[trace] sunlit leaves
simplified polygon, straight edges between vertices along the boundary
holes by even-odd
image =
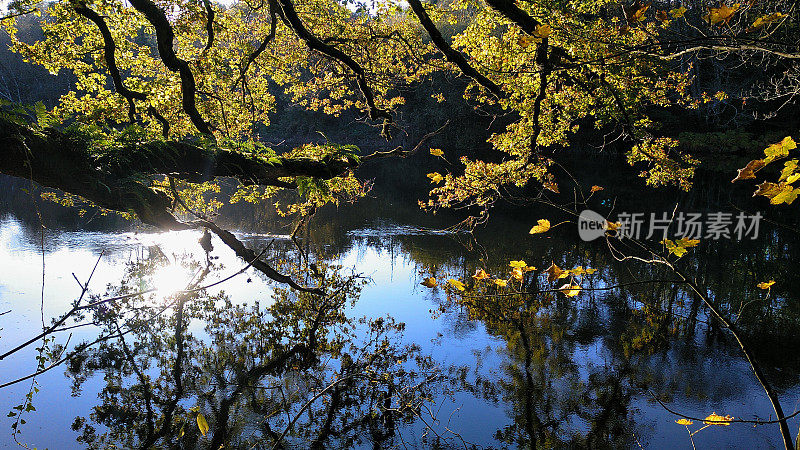
[[[485,280],[490,278],[490,276],[486,271],[482,269],[478,269],[472,276],[473,280],[480,281]]]
[[[734,417],[727,415],[723,416],[713,412],[704,419],[703,423],[707,425],[714,425],[729,426]]]
[[[789,135],[779,142],[771,145],[764,150],[765,156],[764,162],[769,163],[777,159],[785,157],[789,155],[789,151],[798,148],[796,143]]]
[[[732,182],[749,179],[755,179],[755,173],[759,170],[766,166],[767,163],[762,159],[750,161],[743,169],[738,169],[738,173],[737,177],[732,180]]]
[[[539,219],[537,224],[530,229],[529,234],[537,234],[547,232],[551,227],[550,221],[546,219]]]
[[[708,8],[709,13],[703,16],[703,20],[713,25],[722,23],[727,24],[739,9],[741,4],[737,3],[731,6],[725,5],[714,8]]]
[[[580,293],[581,289],[580,285],[572,284],[565,284],[559,288],[560,292],[567,296],[571,298],[576,296]]]
[[[444,153],[441,149],[435,148],[431,148],[430,150],[430,154],[434,156],[441,157],[443,157]]]
[[[698,240],[686,238],[685,237],[674,241],[669,239],[665,239],[660,242],[666,247],[666,248],[669,253],[674,255],[680,258],[687,253],[687,249],[692,247],[696,247],[700,241]]]
[[[507,280],[501,279],[498,278],[491,281],[496,285],[496,286],[502,288],[507,286],[508,282]]]
[[[534,34],[537,38],[541,39],[545,39],[549,37],[552,33],[552,29],[549,25],[545,24],[541,24],[536,27]]]
[[[669,13],[673,18],[679,18],[683,17],[687,10],[688,9],[680,5],[680,7],[670,10]]]
[[[460,291],[464,291],[466,290],[466,286],[460,281],[455,279],[450,279],[449,278],[448,283],[449,284],[455,288]]]
[[[757,284],[757,287],[760,289],[764,290],[768,290],[775,284],[775,280],[771,280],[766,282],[761,282]]]
[[[559,267],[553,262],[545,271],[548,275],[548,281],[552,282],[561,278],[565,278],[565,277],[569,276],[569,271],[564,270]]]
[[[441,183],[443,179],[444,179],[442,175],[437,172],[433,172],[426,175],[431,181],[433,184],[437,184]]]
[[[630,8],[626,8],[625,11],[626,17],[629,23],[632,24],[643,21],[645,18],[645,13],[650,8],[651,2],[642,5],[642,4],[637,1]]]
[[[437,286],[437,281],[435,277],[427,277],[423,279],[423,280],[420,284],[423,286],[430,288]]]
[[[765,15],[758,18],[751,24],[750,30],[755,30],[774,22],[778,21],[788,16],[780,12],[776,12],[771,14]]]
[[[205,437],[209,430],[209,426],[204,415],[200,412],[198,412],[196,420],[197,422],[198,428],[202,435]]]

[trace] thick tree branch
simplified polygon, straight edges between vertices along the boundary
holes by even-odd
[[[174,31],[163,10],[150,0],[130,0],[131,5],[138,11],[144,15],[156,31],[157,46],[159,55],[163,63],[169,70],[179,73],[181,80],[182,101],[183,109],[190,119],[197,130],[205,134],[211,134],[210,125],[203,119],[196,106],[196,83],[189,65],[185,60],[178,58],[173,47],[175,39]],[[208,40],[211,41],[211,35]]]
[[[480,73],[473,67],[469,63],[462,53],[452,48],[446,41],[425,10],[420,0],[408,0],[409,5],[423,27],[429,35],[433,43],[445,56],[448,61],[456,65],[463,74],[471,78],[476,82],[488,90],[494,95],[499,98],[503,98],[504,94],[501,88],[496,84]]]
[[[393,120],[392,115],[386,110],[380,108],[376,105],[374,93],[371,87],[367,84],[366,71],[354,59],[334,46],[324,43],[306,28],[290,0],[278,0],[285,18],[289,25],[297,35],[305,42],[308,47],[344,64],[355,74],[357,83],[360,90],[366,101],[369,111],[369,115],[372,120],[383,119],[389,121]]]

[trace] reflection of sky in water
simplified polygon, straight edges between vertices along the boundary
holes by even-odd
[[[434,320],[429,310],[436,307],[439,292],[420,287],[417,265],[408,254],[370,245],[370,238],[437,234],[429,231],[387,224],[386,228],[372,227],[349,232],[354,244],[337,261],[373,279],[348,315],[375,317],[389,315],[407,324],[403,340],[421,345],[425,353],[432,353],[440,366],[465,365],[471,367],[470,379],[478,374],[496,379],[508,376],[503,367],[508,361],[505,341],[488,334],[483,324],[468,322],[454,311]],[[125,263],[134,259],[146,248],[155,244],[169,257],[186,253],[205,258],[197,242],[201,232],[153,233],[107,233],[46,231],[44,313],[47,320],[67,311],[80,290],[71,273],[84,282],[101,251],[105,252],[90,287],[96,294],[122,277]],[[699,355],[695,361],[687,361],[679,344],[662,354],[640,360],[668,382],[685,379],[687,384],[676,387],[673,408],[702,417],[713,411],[740,417],[768,416],[771,409],[744,362],[737,353],[718,352],[716,359]],[[0,311],[12,311],[0,317],[0,348],[7,349],[41,329],[41,306],[42,259],[37,236],[12,219],[0,222]],[[80,397],[69,396],[70,386],[60,367],[38,377],[41,392],[33,400],[38,412],[26,416],[27,424],[22,427],[21,441],[40,447],[59,448],[80,448],[69,426],[76,415],[87,416],[96,401],[97,384],[86,383]],[[498,404],[486,403],[465,392],[457,392],[453,399],[436,400],[443,423],[471,442],[496,445],[492,433],[508,425],[511,406],[501,394]],[[630,409],[637,423],[636,436],[645,448],[691,447],[684,428],[672,422],[675,418],[644,395],[631,399]],[[776,424],[754,428],[744,425],[708,428],[694,437],[698,448],[729,447],[765,448],[780,444]],[[614,370],[604,335],[573,346],[571,356],[579,381],[588,383],[590,371]],[[259,280],[252,270],[220,286],[235,301],[267,300],[272,289]],[[4,381],[28,374],[36,367],[31,348],[0,363],[0,380]],[[207,284],[238,271],[245,264],[215,238],[213,253],[225,267],[203,283]],[[31,384],[24,382],[4,390],[0,407],[0,427],[10,431],[11,419],[4,416],[11,407],[21,401]],[[274,239],[283,240],[287,237],[253,233],[237,235],[249,245],[261,248]],[[163,273],[161,283],[168,290],[177,289],[185,272]],[[567,419],[570,430],[586,434],[589,425],[574,414]],[[92,326],[72,330],[71,344],[93,336]],[[783,394],[785,410],[793,411],[795,406],[789,399],[800,397],[800,390],[794,388]],[[192,332],[201,334],[202,324],[192,323]],[[712,379],[698,380],[696,374],[714,374]],[[254,283],[244,283],[245,277],[253,277]],[[797,421],[792,421],[791,430],[797,431]],[[60,334],[59,342],[66,341],[66,333]],[[699,340],[686,345],[703,345]],[[553,385],[566,382],[555,379]]]

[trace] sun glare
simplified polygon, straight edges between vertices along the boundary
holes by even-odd
[[[186,269],[178,264],[169,264],[157,270],[152,278],[152,285],[159,293],[165,297],[172,295],[179,291],[186,289],[190,281],[191,276]]]

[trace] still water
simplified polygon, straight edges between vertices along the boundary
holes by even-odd
[[[0,349],[4,352],[29,339],[73,307],[96,262],[97,266],[81,304],[155,288],[155,292],[85,308],[82,317],[68,319],[48,345],[55,355],[43,363],[45,367],[82,344],[128,327],[131,333],[97,343],[66,364],[1,390],[2,446],[14,446],[14,440],[38,448],[129,447],[152,441],[210,448],[223,441],[236,448],[341,448],[517,448],[521,447],[674,448],[696,448],[770,448],[783,446],[777,425],[710,426],[692,435],[654,397],[675,411],[701,419],[713,412],[745,419],[769,419],[773,409],[735,343],[688,291],[672,283],[626,284],[644,279],[665,280],[669,274],[656,268],[615,261],[601,242],[580,242],[573,224],[536,238],[527,234],[532,222],[554,212],[539,210],[495,218],[475,235],[437,231],[454,222],[422,215],[411,206],[366,199],[362,204],[319,211],[296,245],[285,234],[289,229],[230,218],[240,239],[277,267],[308,285],[323,283],[330,294],[330,305],[279,288],[250,267],[227,281],[184,297],[179,317],[173,292],[191,285],[206,286],[239,272],[246,264],[215,238],[208,258],[198,242],[201,231],[156,233],[127,224],[104,225],[94,232],[54,224],[43,231],[29,210],[10,210],[0,219]],[[795,263],[800,255],[797,233],[765,223],[757,241],[704,243],[681,260],[727,314],[741,314],[738,323],[789,414],[800,408],[798,276]],[[479,268],[496,275],[507,273],[509,260],[524,260],[536,269],[526,289],[546,289],[548,283],[538,274],[553,262],[563,268],[582,267],[598,269],[583,285],[600,289],[571,298],[558,294],[482,298],[464,305],[440,286],[430,289],[419,284],[426,277],[467,279]],[[39,342],[0,361],[0,384],[24,377],[36,371]],[[198,411],[210,426],[206,437],[199,432]],[[775,278],[768,295],[755,284]],[[796,434],[800,421],[792,419],[789,428]]]

